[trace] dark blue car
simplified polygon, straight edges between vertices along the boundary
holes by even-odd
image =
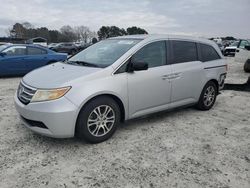
[[[4,76],[23,75],[35,69],[55,62],[67,60],[67,54],[59,53],[57,53],[47,48],[41,46],[35,45],[17,44],[19,45],[6,45],[0,46],[0,76]]]

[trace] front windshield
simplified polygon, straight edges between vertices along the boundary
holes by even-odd
[[[89,65],[91,64],[97,67],[101,67],[103,68],[108,66],[112,64],[131,48],[139,42],[141,41],[137,39],[107,39],[109,40],[104,40],[97,43],[89,47],[72,57],[68,60],[68,63],[74,62],[78,62],[82,63],[79,65],[84,65],[88,64]]]
[[[234,41],[236,42],[234,42],[229,46],[238,46],[239,41]]]

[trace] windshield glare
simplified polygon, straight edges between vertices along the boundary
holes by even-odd
[[[84,62],[94,64],[98,66],[103,68],[108,66],[112,64],[131,48],[139,42],[141,41],[137,39],[107,39],[109,40],[104,40],[97,43],[80,52],[68,60],[70,62]]]
[[[239,41],[234,41],[236,42],[234,42],[229,46],[238,46]]]

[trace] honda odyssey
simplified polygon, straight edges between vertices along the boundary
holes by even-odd
[[[61,138],[77,136],[91,143],[102,142],[112,136],[120,122],[148,114],[183,106],[194,105],[201,110],[209,110],[214,104],[219,91],[223,88],[227,66],[219,48],[214,42],[200,38],[160,35],[132,35],[112,38],[98,42],[65,61],[46,66],[35,70],[23,77],[15,95],[15,105],[24,124],[33,131],[47,136]]]

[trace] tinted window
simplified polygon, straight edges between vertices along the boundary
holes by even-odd
[[[243,39],[240,43],[239,48],[243,48],[244,50],[245,46],[246,46],[250,45],[248,41],[244,40]]]
[[[216,51],[212,46],[204,44],[200,44],[201,56],[203,62],[208,61],[217,60],[215,59],[220,59],[220,57]]]
[[[24,46],[12,46],[14,47],[10,47],[2,51],[8,55],[12,56],[19,55],[26,55],[26,47]]]
[[[28,55],[35,55],[46,54],[46,51],[42,49],[33,47],[28,47],[28,51],[27,49]]]
[[[172,41],[173,53],[173,63],[180,63],[193,61],[197,61],[198,59],[196,44],[197,43],[185,41]]]
[[[166,45],[165,41],[157,41],[159,42],[154,42],[149,44],[145,46],[132,56],[132,62],[141,62],[148,63],[148,67],[155,67],[163,65],[167,64],[166,63]]]

